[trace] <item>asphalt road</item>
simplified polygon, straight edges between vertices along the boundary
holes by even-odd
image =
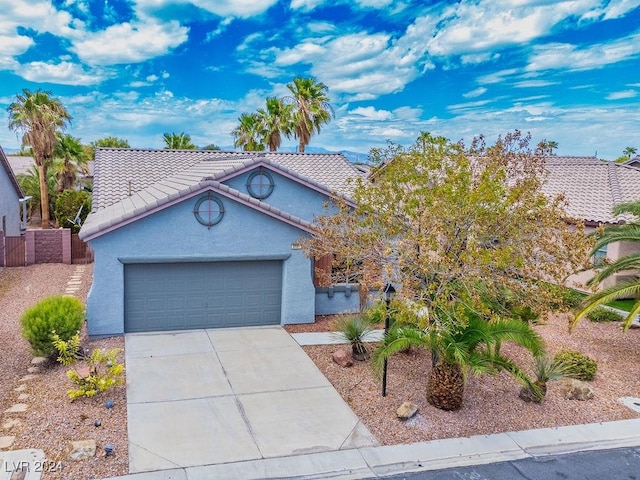
[[[466,467],[460,467],[401,475],[385,478],[395,480],[557,480],[640,480],[640,447],[632,447],[609,450],[602,450],[525,459],[514,461],[499,463]]]

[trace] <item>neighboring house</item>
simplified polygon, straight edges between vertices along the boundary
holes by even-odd
[[[20,155],[7,155],[9,163],[16,177],[21,174],[27,173],[30,168],[35,165],[35,161],[33,157]],[[87,173],[81,173],[79,185],[83,186],[89,184],[93,181],[93,173],[94,163],[92,159],[87,162]]]
[[[22,232],[21,211],[21,201],[24,196],[16,177],[2,148],[0,146],[0,230],[3,231],[5,236],[19,236]]]
[[[92,210],[79,235],[89,243],[95,252],[94,279],[87,303],[88,331],[90,335],[107,335],[146,331],[313,322],[315,315],[315,288],[313,282],[313,262],[300,250],[299,239],[311,233],[314,216],[325,213],[328,200],[337,195],[348,199],[352,192],[351,179],[360,175],[341,154],[200,151],[189,150],[96,149]]]
[[[640,169],[624,164],[600,160],[595,157],[552,157],[546,158],[546,164],[549,175],[542,191],[551,196],[563,194],[567,202],[566,211],[570,217],[584,221],[587,233],[593,231],[600,225],[606,226],[620,224],[634,220],[633,216],[627,214],[615,216],[612,211],[616,205],[640,200]],[[615,260],[627,254],[640,251],[640,245],[628,242],[617,242],[596,253],[595,264],[605,260]],[[605,282],[604,286],[637,276],[637,272],[622,272]],[[578,287],[592,276],[594,272],[586,272],[573,278]]]
[[[638,168],[640,168],[640,156],[636,156],[634,157],[629,159],[624,162],[621,163],[624,165],[626,165]]]

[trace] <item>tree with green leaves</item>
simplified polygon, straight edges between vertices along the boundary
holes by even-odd
[[[266,145],[272,153],[277,151],[281,144],[282,140],[282,136],[289,137],[293,133],[292,112],[292,105],[286,103],[281,99],[274,97],[268,97],[266,100],[266,109],[258,109],[257,114],[258,120],[262,134],[262,143]]]
[[[622,298],[635,298],[636,302],[626,317],[623,322],[623,327],[626,331],[640,312],[640,279],[634,279],[615,284],[587,297],[572,323],[572,328],[582,318],[600,305]],[[589,255],[591,258],[599,249],[616,242],[630,242],[640,246],[640,222],[636,219],[640,217],[640,201],[630,203],[623,203],[616,206],[613,211],[614,215],[631,214],[635,216],[636,220],[624,224],[607,226],[596,231],[592,234],[597,239]],[[640,249],[636,248],[636,252],[629,253],[603,266],[592,279],[588,282],[588,286],[596,286],[620,272],[630,270],[636,271],[640,270]]]
[[[85,154],[89,159],[94,160],[95,158],[95,148],[130,148],[129,142],[125,139],[118,138],[118,137],[109,136],[107,137],[101,138],[91,142],[89,145],[85,145]]]
[[[261,123],[257,113],[248,114],[244,113],[238,118],[239,124],[231,133],[234,138],[234,146],[237,148],[241,148],[245,151],[265,151],[265,146],[262,142],[262,132]]]
[[[320,133],[321,127],[329,122],[334,116],[334,112],[332,107],[329,102],[329,98],[327,94],[328,88],[324,83],[318,82],[313,78],[306,78],[298,76],[291,82],[286,85],[292,95],[284,97],[283,102],[293,105],[293,134],[299,141],[299,152],[304,152],[306,147],[310,142],[311,137],[316,133]]]
[[[201,150],[218,151],[222,149],[217,145],[213,143],[211,143],[201,148]]]
[[[54,155],[53,166],[58,182],[58,193],[62,192],[66,190],[73,189],[77,183],[78,179],[80,173],[88,173],[87,154],[80,140],[68,134],[58,134],[58,141],[54,150]]]
[[[49,228],[50,217],[49,206],[49,198],[47,180],[47,171],[51,164],[59,133],[66,127],[71,120],[71,116],[62,103],[49,92],[40,90],[33,92],[24,88],[22,94],[16,95],[15,101],[8,106],[9,118],[9,128],[13,131],[22,133],[22,146],[31,146],[35,162],[38,169],[40,192],[42,220],[42,228]]]
[[[558,143],[555,141],[549,141],[545,139],[540,142],[540,147],[543,153],[550,156],[555,156],[554,149],[555,151],[558,147]]]
[[[401,284],[401,297],[426,315],[413,315],[413,326],[437,337],[465,331],[472,319],[477,317],[490,322],[519,317],[519,312],[528,310],[546,312],[551,305],[560,303],[558,288],[549,288],[549,282],[561,284],[567,276],[583,267],[589,246],[580,223],[567,218],[562,197],[549,198],[541,191],[545,178],[545,154],[540,146],[532,149],[530,136],[516,131],[499,138],[494,145],[488,146],[483,137],[476,138],[468,147],[462,142],[453,143],[443,137],[423,134],[411,148],[405,148],[391,144],[388,148],[372,151],[372,160],[378,164],[374,183],[358,180],[353,197],[358,208],[340,208],[337,214],[318,217],[313,237],[302,241],[305,252],[317,258],[332,254],[336,270],[347,263],[365,293],[371,287],[381,288],[388,281]]]
[[[27,203],[28,215],[30,218],[35,212],[39,212],[40,218],[42,215],[41,209],[42,203],[40,197],[41,193],[38,167],[32,164],[25,172],[17,175],[17,179],[25,196],[31,197],[31,200]],[[49,205],[54,205],[57,194],[57,181],[55,173],[52,169],[47,169],[47,187],[48,201]]]
[[[191,136],[183,132],[178,134],[174,133],[163,133],[163,140],[165,144],[164,149],[170,149],[193,150],[197,150],[197,146],[191,142]]]

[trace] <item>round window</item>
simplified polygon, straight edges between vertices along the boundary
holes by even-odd
[[[224,208],[222,202],[210,193],[207,196],[201,197],[196,203],[194,210],[194,214],[198,222],[208,227],[215,225],[221,221],[224,215]]]
[[[267,171],[261,168],[251,173],[247,181],[247,190],[252,197],[259,199],[265,199],[274,191],[274,182],[272,177]]]

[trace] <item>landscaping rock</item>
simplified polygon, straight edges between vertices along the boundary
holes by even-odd
[[[14,387],[14,391],[18,392],[22,392],[23,391],[27,388],[26,385],[22,384],[21,385],[15,388]]]
[[[88,440],[70,441],[67,446],[66,461],[81,461],[89,459],[95,456],[96,450],[96,441],[92,439]]]
[[[1,436],[0,439],[0,449],[5,449],[10,448],[13,444],[15,440],[15,436]]]
[[[332,357],[333,361],[342,367],[346,368],[353,366],[353,361],[351,352],[343,349],[338,350],[333,352]]]
[[[594,395],[593,390],[588,384],[579,380],[573,379],[564,382],[562,386],[562,394],[565,399],[585,401],[586,400],[592,399]]]
[[[44,357],[34,357],[31,362],[34,365],[40,365],[47,362],[48,360],[48,358]]]
[[[32,366],[34,367],[29,367],[27,370],[28,373],[33,374],[40,373],[40,368],[36,366]]]
[[[74,368],[80,378],[84,379],[88,378],[91,374],[92,372],[92,368],[88,365],[80,365]]]
[[[27,400],[30,396],[30,395],[25,393],[21,393],[18,397],[19,402],[20,401],[24,401]]]
[[[4,422],[3,421],[2,428],[4,430],[10,430],[16,427],[18,427],[22,425],[22,421],[18,419],[9,419]]]
[[[396,413],[398,418],[404,420],[410,419],[417,413],[418,409],[417,405],[413,404],[412,402],[406,401],[399,407]]]
[[[19,382],[23,382],[28,381],[39,377],[38,376],[37,374],[28,374],[19,379]]]
[[[9,408],[5,410],[5,413],[16,413],[25,412],[28,408],[29,404],[19,403],[18,403],[13,405]]]

